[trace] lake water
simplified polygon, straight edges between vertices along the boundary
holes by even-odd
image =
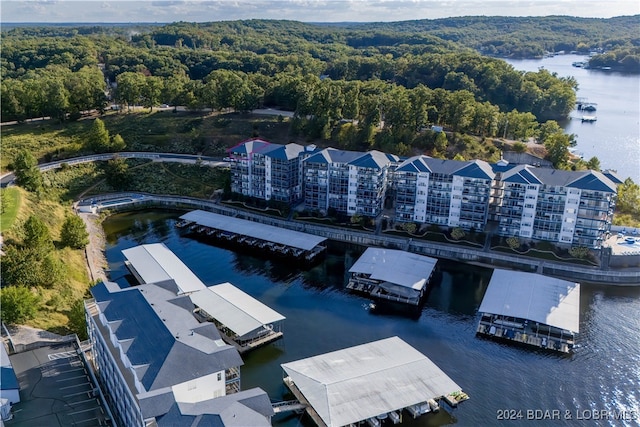
[[[262,387],[273,400],[284,400],[286,389],[282,382],[281,363],[397,335],[431,359],[470,395],[470,400],[462,404],[451,417],[443,411],[413,420],[405,413],[403,426],[435,426],[455,423],[460,426],[485,426],[504,425],[637,426],[640,422],[640,287],[612,287],[582,284],[579,346],[572,355],[559,355],[499,343],[476,337],[475,332],[479,317],[477,311],[491,275],[492,270],[451,262],[438,262],[442,277],[435,281],[422,310],[411,315],[400,313],[375,314],[368,310],[368,300],[345,291],[346,272],[365,248],[331,243],[325,262],[308,270],[300,269],[290,264],[246,255],[180,236],[174,225],[179,213],[145,211],[111,216],[103,223],[107,240],[106,256],[111,270],[111,279],[127,286],[127,272],[121,250],[141,244],[163,242],[208,286],[228,281],[285,316],[284,339],[247,355],[242,370],[242,388]],[[527,411],[545,411],[560,410],[561,420],[527,421]],[[298,415],[274,417],[275,426],[313,425]],[[521,411],[522,419],[515,421],[497,421],[497,414],[503,410]],[[595,411],[603,411],[609,419],[592,420]],[[616,414],[626,416],[628,420],[612,420]]]
[[[636,183],[640,182],[640,76],[636,74],[627,74],[609,71],[585,69],[571,66],[573,62],[586,60],[582,55],[557,55],[539,60],[506,60],[517,69],[525,71],[537,71],[541,66],[561,77],[573,76],[579,84],[577,96],[581,98],[587,98],[589,102],[597,103],[597,111],[591,113],[574,110],[571,114],[571,120],[561,123],[566,132],[577,135],[577,153],[582,154],[585,160],[595,156],[600,160],[602,169],[615,169],[623,179],[631,177]],[[597,115],[597,121],[592,123],[580,121],[583,115]]]

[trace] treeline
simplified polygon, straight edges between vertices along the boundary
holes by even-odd
[[[94,33],[73,37],[72,29],[64,28],[54,37],[36,37],[22,28],[3,33],[2,82],[2,119],[6,121],[48,115],[62,119],[77,116],[80,111],[104,108],[105,98],[98,95],[105,87],[97,81],[97,64],[102,67],[105,81],[119,84],[113,98],[128,105],[178,104],[192,107],[229,108],[245,111],[263,105],[279,106],[304,115],[295,96],[282,96],[282,81],[306,79],[316,85],[318,78],[328,78],[347,86],[365,82],[380,82],[389,90],[398,86],[411,90],[423,86],[432,90],[443,89],[451,93],[466,90],[477,103],[490,103],[503,112],[513,111],[530,112],[540,121],[565,118],[575,102],[575,81],[558,77],[543,70],[537,73],[521,73],[503,61],[481,56],[430,36],[411,34],[401,37],[371,36],[366,32],[343,30],[293,22],[256,20],[203,24],[178,23],[160,27],[150,27],[150,31],[125,40],[122,34]],[[216,87],[227,88],[231,84],[239,88],[240,94],[211,94]],[[445,114],[437,114],[437,122],[464,130],[466,126],[445,121]],[[86,80],[83,96],[75,83],[79,77]],[[344,115],[336,119],[360,119],[355,115]],[[319,92],[311,86],[307,92]],[[491,135],[490,128],[481,133]],[[427,105],[432,111],[438,105]],[[391,110],[383,105],[380,110]]]
[[[574,51],[585,53],[592,51],[607,51],[640,46],[638,35],[638,23],[639,15],[615,17],[607,19],[560,16],[534,17],[488,17],[484,16],[447,18],[432,20],[422,20],[382,23],[362,24],[352,24],[348,29],[366,28],[369,33],[389,32],[406,34],[425,33],[449,41],[455,42],[488,55],[518,58],[530,58],[541,57],[545,52]]]

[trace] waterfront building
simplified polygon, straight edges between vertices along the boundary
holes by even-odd
[[[304,151],[304,147],[298,144],[292,143],[285,145],[275,144],[259,139],[252,139],[242,142],[228,150],[229,155],[227,159],[230,163],[231,175],[231,191],[237,193],[267,201],[272,200],[292,204],[300,200],[302,196],[301,171],[300,164],[301,158],[300,154]]]
[[[313,261],[327,250],[324,243],[327,239],[319,236],[260,223],[243,219],[200,210],[195,210],[181,216],[180,226],[194,228],[205,234],[213,237],[217,236],[228,243],[232,243],[249,248],[271,253],[275,255],[290,257],[304,261]]]
[[[478,334],[494,338],[499,338],[542,348],[566,353],[570,351],[575,343],[575,337],[579,329],[580,284],[532,273],[496,269],[493,273],[480,307],[481,318],[477,330]]]
[[[452,408],[468,398],[458,385],[427,357],[396,336],[389,338],[283,364],[285,375],[284,382],[298,400],[307,405],[306,411],[318,426],[337,426],[358,425],[363,422],[379,426],[380,420],[389,418],[395,423],[401,422],[404,408],[415,417],[438,408],[443,403]]]
[[[603,173],[595,171],[567,171],[519,165],[503,170],[504,166],[497,166],[497,176],[493,186],[492,197],[492,218],[497,222],[496,233],[503,236],[519,236],[530,239],[545,240],[563,244],[593,248],[600,248],[611,227],[617,192],[617,185]]]
[[[154,244],[146,244],[123,250],[122,252],[126,259],[125,264],[134,277],[137,279],[140,284],[153,283],[159,283],[167,281],[173,282],[179,288],[178,295],[190,293],[207,288],[204,284],[177,256],[162,243],[156,243]]]
[[[414,222],[469,229],[484,230],[488,216],[491,185],[495,175],[490,165],[482,160],[462,161],[436,159],[425,156],[415,156],[406,160],[398,166],[394,173],[395,201],[395,220],[399,222]]]
[[[161,426],[196,425],[193,420],[218,420],[216,425],[241,426],[247,419],[252,419],[251,425],[269,425],[273,410],[264,403],[270,401],[263,391],[258,389],[240,392],[240,367],[243,363],[236,349],[223,341],[216,326],[210,323],[200,323],[193,315],[194,306],[188,295],[180,295],[180,289],[172,279],[121,289],[116,283],[102,282],[91,288],[92,299],[85,301],[86,318],[94,368],[117,424],[129,426]],[[217,400],[225,396],[225,401]]]
[[[339,150],[332,148],[327,148],[312,154],[303,160],[304,198],[304,205],[307,210],[328,213],[331,208],[337,213],[351,216],[357,214],[370,217],[375,217],[381,212],[387,187],[389,167],[399,158],[375,150],[364,153],[360,152]]]
[[[417,305],[421,302],[436,265],[437,259],[398,250],[369,247],[349,270],[350,278],[346,288],[368,294],[373,298],[400,302]]]
[[[222,338],[230,344],[235,346],[240,353],[246,352],[280,339],[283,335],[282,326],[285,317],[229,283],[215,285],[191,294],[190,299],[196,307],[195,313],[207,321],[213,322],[222,334]]]

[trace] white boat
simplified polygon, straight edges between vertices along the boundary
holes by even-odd
[[[597,118],[596,116],[582,116],[581,120],[583,121],[581,122],[594,122],[598,119]]]

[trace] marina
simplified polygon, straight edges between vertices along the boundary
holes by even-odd
[[[395,335],[389,338],[283,364],[284,382],[298,400],[307,406],[307,411],[318,427],[357,425],[364,422],[371,426],[380,426],[382,420],[390,419],[395,424],[401,423],[404,409],[415,418],[439,408],[438,400],[453,409],[469,398],[458,385],[428,358]]]
[[[234,345],[241,354],[283,338],[282,325],[285,317],[253,298],[230,283],[224,283],[206,288],[191,294],[190,299],[196,307],[194,312],[196,316],[204,321],[213,322],[221,333],[223,339],[230,345]]]
[[[121,250],[145,243],[163,242],[182,259],[205,284],[229,282],[286,317],[284,339],[243,355],[242,388],[262,387],[273,401],[291,401],[295,399],[284,385],[281,364],[397,335],[444,370],[471,398],[451,413],[442,409],[413,418],[409,409],[402,411],[402,425],[409,427],[455,425],[495,425],[496,410],[506,408],[525,408],[533,402],[545,408],[556,408],[562,411],[593,407],[604,410],[636,408],[640,385],[637,373],[640,357],[635,347],[640,329],[640,288],[609,286],[580,283],[580,331],[573,351],[567,354],[501,340],[483,339],[475,334],[481,315],[478,310],[491,276],[489,269],[441,260],[419,312],[414,316],[380,314],[367,308],[370,299],[345,289],[349,269],[364,252],[364,247],[328,241],[326,257],[310,268],[299,268],[283,259],[256,256],[247,251],[208,244],[204,241],[186,237],[175,226],[179,214],[163,211],[146,211],[110,216],[104,223],[107,240],[106,255],[109,262],[110,278],[127,287],[127,271],[122,261]],[[271,420],[278,427],[314,426],[308,415],[279,412]],[[380,423],[386,426],[392,425],[390,416]],[[612,353],[615,358],[601,357]],[[437,404],[447,408],[441,399]],[[550,379],[561,378],[561,383]]]
[[[537,274],[495,269],[479,309],[481,317],[477,330],[479,335],[516,342],[549,350],[567,353],[573,349],[579,325],[580,284],[574,283]]]
[[[349,271],[350,277],[346,287],[351,290],[363,293],[376,300],[387,300],[418,306],[422,301],[427,287],[435,269],[437,259],[411,253],[404,251],[369,247]]]
[[[276,256],[291,258],[311,263],[317,260],[326,251],[325,238],[305,233],[223,215],[200,210],[195,210],[181,216],[179,222],[175,224],[177,228],[186,228],[190,231],[200,235],[212,238],[228,245],[237,246],[269,253]]]

